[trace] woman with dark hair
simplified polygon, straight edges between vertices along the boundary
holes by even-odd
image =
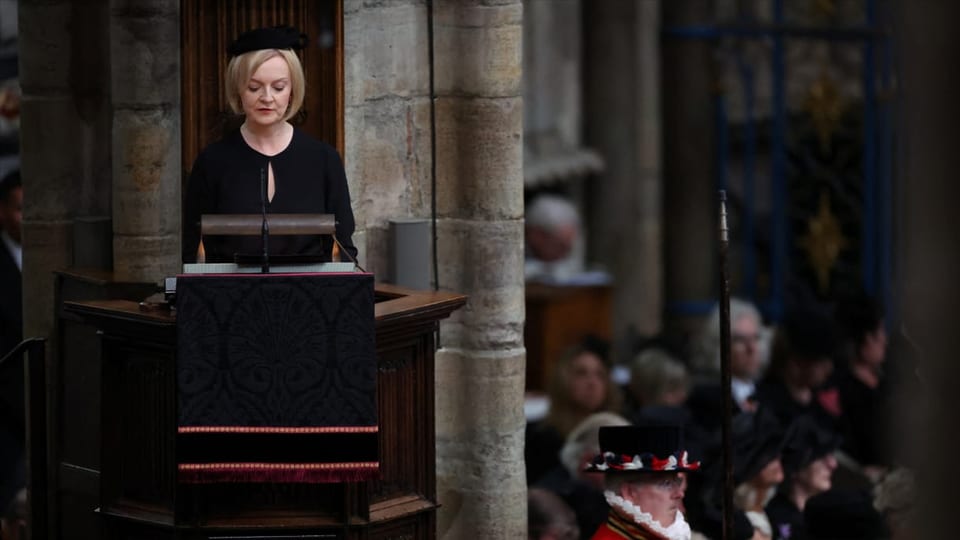
[[[835,368],[833,359],[837,347],[836,330],[833,320],[825,310],[814,306],[804,306],[791,309],[776,330],[771,353],[771,365],[766,377],[758,388],[757,397],[760,405],[771,411],[777,418],[782,426],[789,426],[799,415],[808,414],[827,428],[832,429],[839,412],[834,401],[819,393]]]
[[[841,329],[843,338],[842,356],[832,381],[837,390],[841,415],[840,427],[844,438],[843,450],[863,467],[863,472],[874,481],[879,479],[889,462],[886,442],[883,438],[884,428],[889,419],[886,410],[888,390],[883,370],[886,358],[887,338],[882,310],[878,304],[868,297],[862,296],[841,303],[837,310],[837,319]]]
[[[767,505],[765,509],[771,523],[774,540],[785,540],[801,538],[804,528],[803,513],[807,500],[832,488],[833,471],[837,468],[837,460],[834,454],[841,440],[836,435],[824,430],[809,416],[802,416],[797,418],[787,431],[784,441],[781,461],[784,469],[784,480],[775,496]]]

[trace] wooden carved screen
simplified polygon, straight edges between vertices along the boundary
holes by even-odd
[[[224,96],[223,75],[227,63],[226,46],[239,34],[252,28],[288,24],[301,30],[307,37],[307,46],[300,54],[306,77],[306,93],[302,113],[291,120],[308,133],[334,146],[343,154],[343,63],[342,0],[181,0],[182,78],[182,161],[185,180],[199,151],[208,144],[222,137],[226,132],[239,126],[240,119],[231,112]]]

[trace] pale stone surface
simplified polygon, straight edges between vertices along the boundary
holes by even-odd
[[[114,198],[114,230],[117,234],[134,235],[179,235],[180,225],[180,212],[169,201],[180,201],[180,178],[179,117],[164,109],[147,109],[143,110],[116,110],[114,118],[114,145],[113,150],[114,172],[113,190]]]
[[[179,14],[176,10],[162,13],[139,13],[135,16],[114,14],[111,18],[111,61],[112,65],[111,80],[112,100],[117,107],[168,104],[178,103],[180,87]],[[150,2],[143,5],[156,6],[164,3]]]
[[[364,9],[345,17],[344,26],[345,72],[354,74],[348,77],[345,86],[345,101],[348,106],[357,105],[367,100],[391,96],[402,96],[427,95],[429,88],[428,53],[426,9],[424,5],[405,2],[398,5]]]
[[[72,257],[72,223],[65,221],[37,221],[25,220],[23,226],[23,265],[24,333],[24,337],[43,336],[52,336],[54,325],[54,271],[62,269],[70,265]]]
[[[19,77],[24,94],[32,94],[51,89],[64,90],[70,85],[72,62],[70,29],[71,25],[71,7],[69,2],[48,3],[28,2],[20,1],[19,8],[18,52],[22,68]]]
[[[522,181],[522,99],[518,97],[497,99],[445,97],[438,99],[436,106],[437,134],[438,216],[488,220],[520,218],[523,214]]]
[[[359,227],[384,226],[389,219],[401,217],[425,217],[429,214],[430,194],[429,173],[430,147],[429,128],[429,101],[425,99],[391,99],[371,101],[347,111],[346,139],[349,158],[347,168],[353,204]]]
[[[81,127],[83,123],[78,116],[73,100],[67,97],[47,98],[32,98],[28,96],[22,102],[20,138],[22,151],[21,168],[24,184],[24,218],[35,221],[64,220],[72,216],[76,195],[72,188],[73,180],[81,168],[82,157],[70,151],[77,145],[76,134],[82,132]],[[28,150],[35,149],[35,154]]]
[[[113,238],[114,262],[114,273],[118,281],[145,283],[156,282],[165,277],[175,275],[180,272],[180,236],[169,235],[165,236],[123,236],[115,233]]]
[[[460,7],[453,9],[446,6],[439,6],[435,31],[436,88],[439,94],[466,95],[492,97],[515,96],[520,93],[522,62],[521,52],[522,30],[522,6],[518,4],[500,7]]]
[[[525,363],[525,353],[522,348],[500,352],[478,351],[444,348],[437,352],[437,387],[444,390],[437,393],[437,450],[442,459],[438,460],[438,495],[444,507],[438,518],[438,533],[441,538],[524,538],[526,514],[525,500],[526,492],[523,458],[523,394]]]

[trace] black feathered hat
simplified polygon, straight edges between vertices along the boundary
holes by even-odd
[[[885,537],[885,529],[881,515],[873,507],[872,500],[868,493],[858,490],[831,490],[810,498],[806,503],[803,513],[807,539],[812,540],[872,540]]]
[[[775,417],[765,409],[761,408],[754,413],[750,412],[743,412],[736,415],[732,421],[732,432],[734,467],[733,474],[735,483],[740,484],[748,481],[755,476],[772,461],[780,457],[783,441],[783,430]]]
[[[621,473],[632,472],[686,472],[695,471],[700,468],[700,463],[688,461],[688,452],[684,448],[683,433],[680,426],[672,425],[651,425],[630,426],[605,426],[600,428],[599,433],[600,453],[584,469],[589,472]]]
[[[838,449],[842,441],[840,436],[819,426],[814,419],[808,415],[801,415],[795,419],[788,429],[784,438],[782,454],[782,464],[786,474],[797,472],[816,460]]]
[[[303,49],[306,42],[306,36],[295,28],[285,25],[261,28],[246,31],[227,47],[227,51],[230,56],[236,56],[251,51],[269,49]]]

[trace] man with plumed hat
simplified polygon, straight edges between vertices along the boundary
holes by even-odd
[[[690,461],[688,453],[684,448],[682,430],[678,425],[641,425],[637,426],[607,426],[599,429],[600,454],[585,468],[590,471],[604,474],[604,496],[610,508],[607,521],[594,533],[593,540],[690,540],[691,532],[682,512],[686,481],[685,474],[699,469],[701,463]]]

